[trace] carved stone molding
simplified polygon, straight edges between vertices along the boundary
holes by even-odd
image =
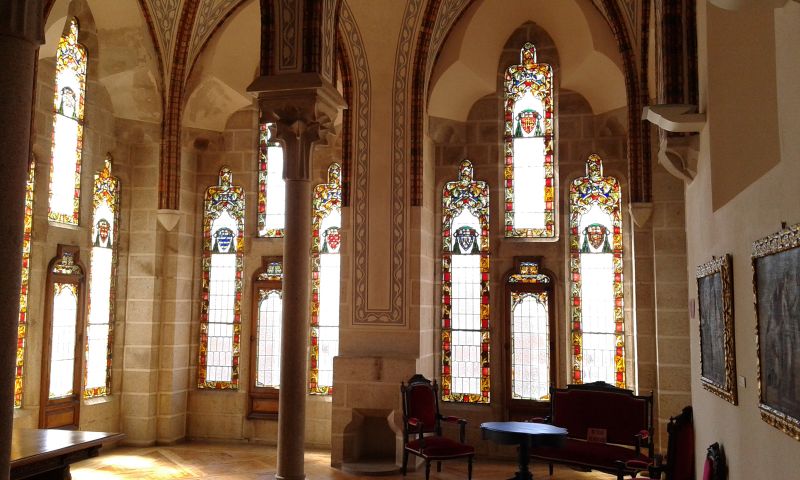
[[[643,108],[642,118],[656,125],[665,131],[682,133],[691,132],[700,132],[705,125],[707,116],[703,113],[696,113],[698,109],[697,105],[677,104],[663,104],[661,105],[650,105]]]
[[[640,228],[646,226],[652,216],[653,210],[653,202],[632,202],[629,206],[629,212],[634,225]]]
[[[42,0],[6,0],[0,3],[0,35],[17,37],[32,43],[36,46],[40,45],[44,43],[43,21],[43,4]]]
[[[275,123],[275,137],[282,142],[286,152],[284,159],[284,175],[286,179],[297,180],[310,180],[310,154],[313,146],[321,142],[331,143],[335,135],[334,122],[340,110],[346,106],[340,93],[317,73],[302,73],[275,76],[259,77],[247,90],[257,94],[261,115],[260,122]]]
[[[768,8],[770,9],[781,8],[792,0],[709,0],[710,3],[720,8],[728,10],[738,10],[754,8]],[[793,0],[796,2],[800,2],[800,0]]]
[[[179,210],[167,209],[157,209],[157,218],[160,225],[167,231],[173,231],[177,225],[181,217],[181,213]]]
[[[699,148],[699,135],[693,134],[680,136],[676,135],[669,135],[661,131],[658,155],[658,162],[671,174],[687,183],[691,183],[697,172],[697,168]]]

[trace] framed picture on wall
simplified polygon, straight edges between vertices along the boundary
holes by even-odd
[[[752,258],[755,298],[758,367],[759,403],[762,419],[800,441],[800,223],[754,242]]]
[[[701,380],[704,388],[733,404],[737,404],[736,366],[735,357],[733,291],[732,258],[727,254],[697,267],[698,298],[700,326]]]

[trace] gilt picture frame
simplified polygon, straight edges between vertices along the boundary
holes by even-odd
[[[763,420],[800,441],[800,224],[796,224],[753,243],[752,262],[755,300],[759,402],[759,409]]]
[[[732,259],[730,254],[725,255],[699,266],[696,273],[698,294],[701,363],[701,381],[704,388],[734,405],[738,405],[738,396],[736,380],[736,367],[734,333],[734,317]]]

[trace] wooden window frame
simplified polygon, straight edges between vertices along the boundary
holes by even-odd
[[[279,389],[271,387],[257,387],[257,354],[259,307],[259,290],[278,290],[282,292],[282,280],[270,279],[263,279],[270,264],[277,263],[283,264],[283,256],[263,256],[261,262],[261,266],[253,273],[252,281],[251,318],[249,363],[250,373],[250,384],[248,392],[248,419],[278,419]]]
[[[504,395],[505,399],[505,417],[509,420],[525,420],[535,417],[544,417],[550,414],[550,401],[542,401],[512,398],[512,363],[513,356],[511,350],[512,323],[511,292],[548,292],[548,318],[550,361],[549,379],[551,388],[557,386],[558,355],[556,338],[558,331],[555,310],[555,296],[556,278],[551,271],[541,268],[542,256],[520,256],[514,258],[514,267],[505,274],[503,302],[504,306],[503,350],[505,358],[503,362],[505,369],[504,377],[505,381]],[[549,277],[549,283],[536,283],[510,282],[511,276],[520,274],[522,262],[535,263],[538,267],[538,273]]]
[[[85,329],[85,269],[80,260],[80,249],[76,246],[58,244],[57,249],[57,254],[48,264],[45,293],[46,297],[41,371],[39,428],[56,428],[77,429],[79,425],[80,405],[83,393],[82,386],[84,367]],[[54,298],[53,288],[56,283],[76,285],[78,289],[76,319],[76,334],[73,373],[73,392],[71,396],[55,399],[49,399],[51,371],[52,338]],[[56,263],[63,259],[65,255],[72,255],[73,261],[80,269],[80,274],[65,274],[53,272]]]

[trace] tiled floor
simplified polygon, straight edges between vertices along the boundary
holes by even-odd
[[[98,457],[75,464],[71,468],[73,480],[103,480],[126,479],[168,480],[175,479],[208,479],[217,480],[274,479],[276,467],[276,447],[249,444],[199,443],[188,443],[173,446],[140,448],[123,447],[112,450]],[[306,452],[306,475],[309,480],[360,480],[377,478],[351,475],[330,467],[330,454],[326,451]],[[496,480],[510,478],[516,469],[512,461],[491,461],[479,458],[475,461],[473,480]],[[548,477],[546,465],[536,465],[533,472],[535,479],[568,480],[614,480],[614,476],[594,472],[584,473],[557,466],[553,477]],[[457,461],[443,463],[442,472],[436,472],[433,465],[431,472],[431,480],[466,480],[466,463]],[[408,473],[407,480],[424,480],[424,470]],[[398,480],[404,478],[399,475],[379,477],[388,480]]]

